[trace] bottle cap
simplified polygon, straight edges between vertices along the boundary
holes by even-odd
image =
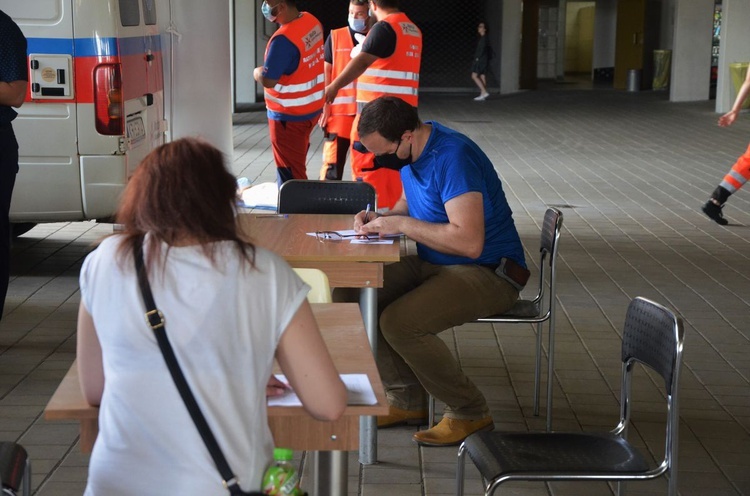
[[[293,456],[293,450],[286,448],[274,448],[274,459],[277,460],[286,460],[284,461],[292,460]]]

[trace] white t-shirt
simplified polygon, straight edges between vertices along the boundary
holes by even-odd
[[[148,277],[158,309],[164,314],[166,331],[186,379],[220,447],[245,491],[260,490],[263,472],[272,459],[273,444],[267,421],[265,390],[279,339],[310,289],[278,255],[256,247],[254,270],[241,259],[233,242],[217,243],[217,262],[214,266],[198,247],[171,247],[164,270],[154,269]],[[80,276],[81,297],[94,322],[103,353],[105,384],[99,415],[99,433],[90,460],[86,496],[191,494],[227,496],[221,477],[174,384],[153,333],[146,321],[131,255],[120,265],[115,254],[122,238],[115,236],[106,239],[85,259]]]

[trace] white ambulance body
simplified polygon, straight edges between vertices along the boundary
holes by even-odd
[[[10,215],[13,223],[63,221],[107,218],[113,214],[122,191],[130,175],[145,155],[164,141],[165,130],[162,56],[160,32],[156,17],[156,0],[0,0],[0,8],[15,20],[28,40],[29,88],[25,101],[13,125],[19,144],[19,172],[15,185]]]

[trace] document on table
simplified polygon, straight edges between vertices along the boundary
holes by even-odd
[[[348,405],[373,405],[377,403],[376,397],[369,380],[366,374],[339,374],[346,387],[348,395],[347,402]],[[301,401],[293,390],[288,389],[286,393],[280,396],[268,398],[268,406],[302,406]],[[284,375],[275,375],[282,382],[287,383],[286,379]]]
[[[330,231],[330,233],[334,233],[343,239],[348,239],[353,244],[393,244],[394,240],[399,238],[402,234],[390,235],[385,235],[381,236],[377,234],[358,234],[355,230],[351,229],[347,230]],[[308,232],[307,235],[317,237],[321,233],[312,232]],[[330,239],[335,240],[332,236]]]

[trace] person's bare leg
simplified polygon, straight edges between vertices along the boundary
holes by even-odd
[[[480,95],[474,99],[477,100],[484,100],[488,95],[486,88],[486,79],[483,75],[479,75],[473,71],[471,75],[473,80],[477,86],[480,90]]]

